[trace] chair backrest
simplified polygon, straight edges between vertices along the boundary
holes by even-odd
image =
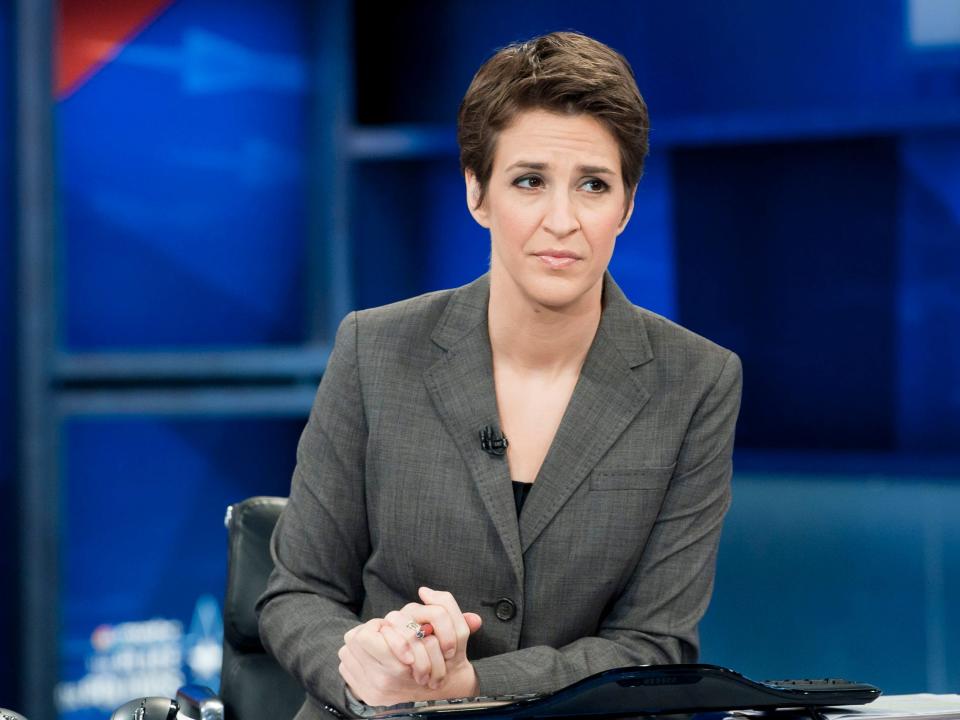
[[[266,497],[252,497],[230,507],[227,514],[228,542],[228,573],[224,607],[224,641],[220,693],[228,720],[291,720],[305,700],[304,690],[265,651],[260,641],[255,603],[264,590],[273,565],[269,550],[269,541],[280,514],[287,502],[286,498]]]

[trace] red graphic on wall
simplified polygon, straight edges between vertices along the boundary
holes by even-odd
[[[55,95],[57,99],[64,99],[73,93],[102,67],[109,62],[138,34],[153,22],[174,0],[60,0],[58,4],[58,23],[55,49],[56,57]]]

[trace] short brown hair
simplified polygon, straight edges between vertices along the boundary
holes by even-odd
[[[605,44],[578,32],[558,31],[501,48],[481,66],[475,75],[459,107],[457,134],[460,151],[461,173],[471,169],[479,182],[480,192],[476,207],[482,204],[492,171],[497,136],[521,111],[541,109],[568,115],[589,114],[600,122],[614,135],[619,147],[622,173],[629,206],[630,195],[640,179],[648,149],[649,118],[646,105],[637,87],[632,68],[622,55]]]

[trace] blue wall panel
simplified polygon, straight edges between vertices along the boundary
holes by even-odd
[[[460,172],[458,157],[452,156],[448,160],[431,162],[428,172],[428,180],[417,188],[421,193],[425,220],[423,229],[428,239],[428,248],[423,259],[429,289],[456,287],[471,281],[489,269],[490,257],[490,242],[489,231],[476,223],[469,211],[466,200],[465,182]]]
[[[960,526],[954,520],[960,510],[960,477],[926,478],[885,475],[812,475],[740,472],[734,480],[734,500],[723,532],[713,601],[701,628],[703,661],[734,667],[755,678],[842,676],[876,684],[889,694],[927,691],[955,692],[960,653],[960,626],[953,611],[960,601]]]
[[[743,357],[745,384],[738,433],[739,447],[893,451],[896,443],[896,335],[898,160],[895,143],[885,139],[743,146],[677,151],[674,166],[674,198],[680,323],[736,351]]]
[[[12,134],[13,124],[12,87],[13,83],[12,24],[12,11],[9,3],[0,3],[0,508],[16,508],[15,460],[16,452],[16,411],[14,370],[16,346],[15,301],[14,289],[16,268],[13,235],[13,155]],[[17,513],[8,511],[4,513],[6,519],[0,523],[0,578],[18,578],[17,537]],[[0,593],[0,647],[11,648],[18,646],[19,638],[15,635],[18,592],[14,591]],[[15,706],[16,655],[11,652],[0,653],[0,708]]]
[[[173,4],[80,88],[58,104],[58,144],[63,246],[63,341],[70,350],[301,342],[305,333],[306,163],[309,133],[309,3],[250,0],[231,4],[229,13],[216,0],[185,0]]]
[[[659,126],[679,117],[728,116],[745,117],[753,128],[776,132],[780,124],[794,124],[793,114],[818,118],[828,131],[833,117],[851,113],[880,120],[922,107],[935,115],[957,109],[956,76],[960,55],[941,51],[933,63],[930,52],[909,42],[905,0],[732,0],[720,3],[686,0],[664,3],[657,0],[620,0],[599,5],[569,0],[536,0],[524,3],[430,0],[392,11],[371,0],[358,1],[358,17],[375,11],[380,23],[365,23],[357,34],[360,85],[372,91],[360,97],[359,118],[362,123],[399,122],[454,123],[457,105],[479,64],[499,46],[552,30],[573,29],[594,35],[623,53],[633,66],[640,89],[651,106],[654,144]],[[426,43],[409,43],[406,39],[425,28],[442,28]],[[410,93],[406,80],[412,77],[429,92]]]
[[[70,419],[65,425],[63,523],[61,538],[62,576],[62,660],[58,698],[62,717],[81,720],[107,717],[108,710],[139,694],[169,695],[185,680],[216,686],[219,674],[220,610],[226,574],[226,538],[223,522],[226,505],[253,495],[288,495],[297,444],[304,420],[210,419],[144,419]]]
[[[643,176],[637,189],[634,211],[625,230],[618,239],[610,266],[611,274],[632,302],[675,320],[678,314],[674,241],[674,212],[670,157],[664,150],[653,150],[647,159]]]
[[[898,336],[899,382],[897,426],[900,447],[913,452],[957,452],[960,448],[960,132],[908,137],[901,142],[902,176],[899,213],[898,300],[899,331]]]
[[[487,253],[468,235],[473,221],[464,208],[461,215],[455,202],[463,182],[458,176],[456,164],[440,161],[436,163],[395,161],[361,164],[354,168],[351,186],[351,236],[353,245],[355,307],[362,308],[385,304],[444,287],[448,277],[469,281],[485,270]],[[442,233],[443,257],[454,260],[441,277],[435,274],[434,247],[431,242],[436,233]],[[439,228],[429,222],[435,202],[444,201],[441,207],[451,214],[445,225]]]
[[[663,115],[757,112],[827,108],[858,108],[911,99],[911,78],[907,71],[909,57],[904,47],[903,0],[784,0],[774,3],[744,0],[716,3],[684,0],[667,4],[650,1],[634,4],[633,23],[625,24],[619,35],[626,47],[637,53],[638,81],[652,103]],[[632,37],[626,28],[640,30]]]

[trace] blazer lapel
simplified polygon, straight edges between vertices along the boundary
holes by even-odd
[[[500,427],[495,391],[487,318],[489,291],[489,276],[485,274],[473,282],[456,290],[453,294],[431,336],[434,342],[446,350],[442,357],[424,372],[425,384],[438,412],[475,480],[479,493],[498,532],[507,554],[519,578],[524,577],[519,531],[506,456],[491,456],[480,449],[478,432],[486,425]]]
[[[643,322],[608,272],[604,274],[603,309],[599,327],[562,420],[520,516],[521,549],[525,552],[584,479],[637,415],[649,399],[649,394],[631,370],[653,358]]]
[[[518,527],[507,458],[490,456],[479,448],[479,430],[486,425],[500,427],[495,391],[487,318],[489,294],[489,273],[454,292],[431,336],[434,342],[447,352],[424,373],[424,381],[437,410],[475,480],[479,492],[518,577],[523,578],[523,554],[644,406],[650,395],[631,370],[653,359],[643,322],[608,272],[604,273],[603,308],[600,323],[570,401],[520,517]]]

